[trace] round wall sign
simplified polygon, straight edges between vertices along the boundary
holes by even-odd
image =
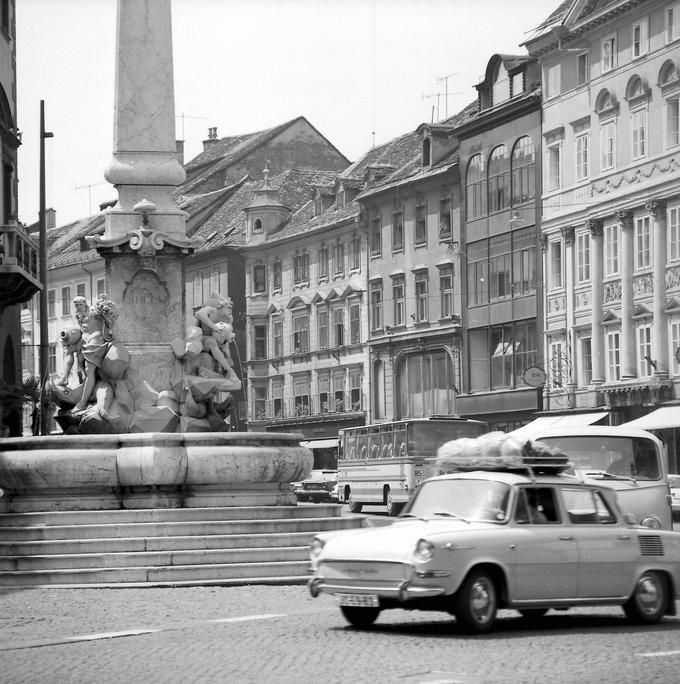
[[[538,387],[545,384],[547,377],[545,371],[539,367],[533,366],[524,370],[522,377],[525,384],[534,387]]]

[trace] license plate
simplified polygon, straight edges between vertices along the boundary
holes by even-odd
[[[337,594],[338,605],[343,606],[372,607],[379,607],[379,599],[377,595],[365,594]]]

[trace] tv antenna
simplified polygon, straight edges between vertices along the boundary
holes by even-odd
[[[185,138],[185,119],[207,120],[209,118],[204,116],[199,116],[187,115],[183,112],[179,114],[176,114],[176,118],[181,119],[181,139],[184,140]]]
[[[444,76],[437,78],[438,83],[439,82],[443,81],[445,85],[445,118],[448,118],[448,94],[449,96],[448,87],[448,80],[449,78],[457,75],[457,72],[453,72]],[[451,94],[460,94],[461,91],[456,92]]]
[[[78,185],[74,187],[74,191],[78,191],[87,188],[88,192],[88,217],[92,215],[92,188],[104,185],[108,185],[108,183],[102,182],[88,184]]]

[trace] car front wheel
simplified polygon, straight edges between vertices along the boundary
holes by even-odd
[[[367,607],[345,606],[341,606],[341,611],[346,620],[353,626],[357,628],[368,628],[375,622],[380,612],[380,608]]]
[[[630,620],[638,624],[652,624],[658,622],[665,614],[668,603],[668,584],[664,576],[654,571],[647,571],[642,574],[637,581],[631,598],[623,605],[624,611]]]
[[[458,593],[455,610],[455,614],[457,621],[466,632],[480,634],[491,630],[496,618],[498,603],[496,587],[493,580],[486,571],[479,570],[471,573],[467,578]]]

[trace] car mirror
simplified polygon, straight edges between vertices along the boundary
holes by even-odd
[[[623,515],[623,521],[628,525],[637,525],[637,521],[635,516],[634,514],[629,512],[625,512]]]

